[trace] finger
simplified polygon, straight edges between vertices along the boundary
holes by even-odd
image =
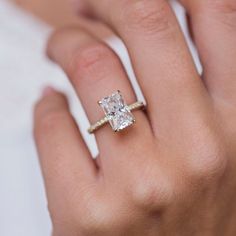
[[[79,28],[71,27],[57,32],[53,35],[49,43],[48,50],[49,56],[62,67],[68,75],[80,98],[91,123],[93,123],[105,116],[104,113],[97,103],[100,99],[113,93],[118,90],[121,91],[128,105],[136,101],[136,97],[130,83],[118,57],[109,47]],[[145,115],[142,111],[136,111],[134,114],[136,118],[136,123],[126,131],[124,130],[115,134],[114,133],[109,125],[104,126],[100,130],[96,131],[96,136],[99,148],[102,153],[108,152],[107,155],[111,155],[116,152],[111,153],[109,147],[114,147],[114,149],[120,147],[125,148],[140,139],[151,134],[150,127]]]
[[[99,1],[93,0],[88,0],[87,2],[90,9],[94,14],[113,28],[123,40],[129,52],[134,69],[140,85],[148,103],[148,110],[152,125],[158,134],[169,132],[170,127],[182,126],[176,123],[183,121],[183,116],[191,111],[192,109],[203,105],[206,91],[198,75],[182,33],[178,23],[174,14],[166,0],[140,0],[130,1],[126,0],[118,1],[109,1],[103,0]],[[172,121],[173,114],[175,115]]]
[[[213,97],[219,98],[230,102],[235,101],[236,95],[236,79],[235,81],[236,72],[235,62],[236,54],[236,0],[230,0],[218,1],[212,0],[180,0],[186,8],[190,17],[190,19],[194,40],[196,43],[202,62],[204,69],[204,79]]]
[[[70,201],[69,199],[76,193],[78,195],[83,192],[85,187],[91,185],[95,180],[97,170],[86,146],[71,115],[70,115],[65,97],[61,94],[51,89],[47,89],[43,97],[36,106],[35,111],[35,122],[34,127],[35,138],[40,160],[42,170],[45,181],[49,203],[52,213],[65,211],[64,206]]]

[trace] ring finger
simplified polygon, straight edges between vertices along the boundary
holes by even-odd
[[[125,72],[117,55],[106,45],[84,31],[75,27],[70,27],[72,28],[63,29],[55,33],[49,42],[48,51],[49,56],[63,68],[67,74],[81,100],[89,119],[92,124],[104,116],[102,109],[98,106],[97,101],[106,96],[111,94],[115,91],[120,90],[128,104],[134,103],[136,99],[134,92]],[[138,124],[133,125],[127,132],[125,131],[114,134],[108,125],[103,127],[96,132],[96,136],[101,155],[102,156],[107,156],[117,152],[111,152],[110,148],[122,150],[126,147],[131,145],[139,139],[151,140],[146,136],[151,136],[151,130],[147,119],[144,113],[140,111],[136,111],[134,114]]]
[[[170,130],[175,129],[179,129],[177,133],[181,133],[183,127],[186,127],[186,120],[189,120],[188,114],[198,113],[198,107],[206,107],[209,97],[205,88],[196,70],[190,53],[176,18],[167,0],[122,0],[118,1],[114,0],[106,1],[108,0],[84,0],[90,13],[111,27],[123,41],[128,50],[135,74],[141,87],[148,105],[147,110],[155,135],[158,139],[165,136],[169,141],[170,137]]]

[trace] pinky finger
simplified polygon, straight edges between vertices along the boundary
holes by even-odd
[[[72,195],[80,196],[86,186],[91,186],[91,183],[95,180],[96,172],[96,167],[75,123],[69,111],[67,102],[64,96],[52,89],[47,89],[43,97],[36,106],[35,111],[35,116],[34,133],[42,170],[45,181],[47,195],[51,214],[61,217],[65,214],[67,206],[64,204],[72,202]]]

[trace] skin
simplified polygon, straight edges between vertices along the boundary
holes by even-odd
[[[73,10],[70,5],[66,0],[49,0],[51,1],[45,0],[10,0],[18,6],[28,11],[47,23],[56,28],[66,26],[64,25],[73,24],[77,22],[78,22],[78,16],[75,15]]]
[[[77,10],[78,4],[74,3],[74,7],[71,7],[71,2],[67,0],[8,0],[10,1],[25,11],[27,11],[46,23],[51,27],[55,29],[61,28],[70,25],[76,25],[79,27],[84,28],[98,37],[98,38],[103,39],[109,37],[113,33],[109,29],[99,22],[95,22],[89,19],[85,19],[82,15],[77,15]]]
[[[54,236],[88,236],[92,235],[115,236],[171,235],[180,236],[198,235],[205,236],[225,236],[236,235],[236,209],[235,205],[236,193],[236,79],[236,68],[235,64],[236,52],[236,2],[232,0],[182,0],[190,18],[190,28],[202,62],[204,71],[202,77],[198,74],[177,21],[167,1],[161,0],[99,0],[87,0],[84,6],[89,15],[104,23],[121,37],[128,49],[136,76],[147,101],[147,112],[135,111],[137,123],[129,129],[114,134],[108,125],[97,131],[95,135],[99,149],[99,156],[96,163],[92,158],[76,124],[71,116],[65,96],[51,88],[47,88],[35,109],[35,137],[45,182]],[[59,29],[52,35],[48,45],[48,54],[51,59],[61,66],[68,76],[84,106],[91,123],[104,116],[96,101],[118,89],[122,91],[128,103],[134,102],[136,98],[123,67],[116,53],[92,34],[76,26]]]

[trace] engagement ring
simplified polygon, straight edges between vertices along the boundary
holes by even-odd
[[[105,97],[97,103],[102,107],[102,108],[105,114],[105,117],[95,123],[95,124],[91,125],[88,131],[90,134],[97,130],[103,126],[108,123],[110,123],[111,127],[112,127],[113,131],[117,132],[122,130],[130,126],[135,123],[135,118],[131,111],[139,109],[143,109],[145,106],[143,102],[138,101],[130,105],[127,105],[123,98],[121,93],[120,91],[116,91],[116,92],[112,94],[109,96]]]

